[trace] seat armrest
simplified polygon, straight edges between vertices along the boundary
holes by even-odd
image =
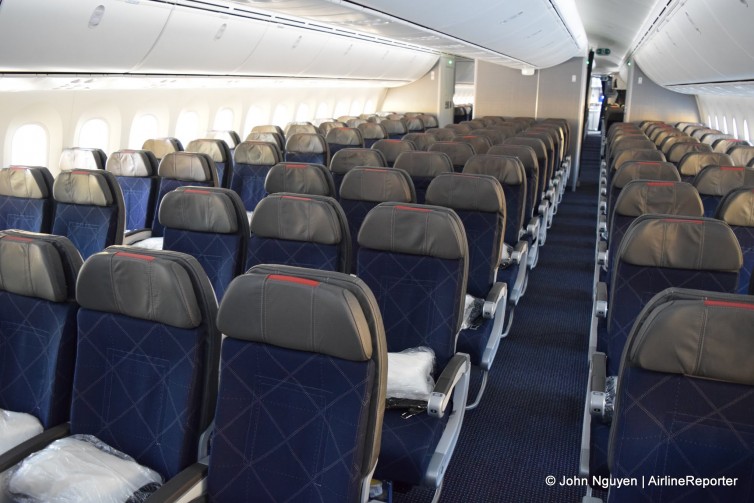
[[[151,229],[139,229],[127,232],[124,237],[123,244],[126,245],[131,245],[137,242],[151,237],[152,233]]]
[[[70,431],[70,423],[64,423],[48,429],[37,435],[8,450],[0,456],[0,473],[14,466],[31,454],[43,449],[54,441],[69,435]]]
[[[208,472],[208,465],[199,461],[187,467],[165,483],[154,493],[149,496],[146,501],[148,503],[173,503],[179,501],[180,498],[203,481],[206,477]]]
[[[510,255],[510,258],[512,262],[517,264],[521,264],[522,260],[525,256],[525,255],[528,250],[528,243],[525,241],[520,241],[516,243],[516,244],[513,250]]]
[[[597,247],[597,263],[602,266],[607,266],[608,251],[608,247],[606,242],[599,240]]]
[[[536,241],[538,237],[539,233],[540,224],[540,220],[539,216],[533,216],[530,220],[526,227],[526,233],[533,238],[532,239]]]
[[[556,196],[555,190],[554,188],[550,188],[546,191],[545,196],[548,200],[553,201]]]
[[[606,353],[596,352],[592,355],[591,364],[592,369],[591,376],[589,398],[589,409],[591,416],[600,417],[604,417],[606,396]]]
[[[465,373],[469,371],[470,367],[470,359],[468,355],[461,353],[456,353],[446,365],[438,379],[428,401],[427,412],[430,416],[439,418],[443,417],[452,396],[452,392]]]
[[[606,318],[608,311],[608,298],[607,287],[606,283],[602,282],[598,282],[596,286],[595,311],[596,315],[601,318]]]
[[[606,233],[607,231],[607,219],[605,215],[601,215],[599,216],[598,225],[598,229],[600,233]]]
[[[507,302],[507,284],[502,282],[496,282],[492,287],[488,293],[483,306],[483,317],[489,319],[494,319],[498,305],[506,306]]]
[[[542,218],[546,218],[547,215],[549,210],[549,203],[547,199],[546,200],[544,196],[543,197],[539,206],[538,207],[538,213]]]

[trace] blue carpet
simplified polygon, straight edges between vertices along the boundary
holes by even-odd
[[[587,352],[592,293],[600,136],[588,136],[582,152],[580,186],[576,192],[566,192],[541,253],[538,266],[530,274],[528,290],[516,310],[511,334],[502,341],[480,407],[466,413],[462,434],[445,478],[440,502],[578,502],[586,491],[580,487],[548,487],[545,483],[546,476],[569,477],[577,474],[584,400],[588,371]],[[408,493],[395,495],[394,501],[402,503],[424,503],[432,500],[432,491],[417,488]]]

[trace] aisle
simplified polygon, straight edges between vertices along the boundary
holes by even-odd
[[[528,290],[516,310],[512,333],[501,343],[482,404],[476,409],[467,413],[459,443],[445,479],[441,502],[577,502],[584,493],[584,488],[547,486],[544,479],[550,475],[560,478],[577,474],[583,404],[588,371],[587,351],[594,255],[600,136],[589,136],[582,152],[581,185],[576,192],[566,192],[540,256],[539,264],[530,275]],[[396,494],[395,501],[417,503],[430,501],[430,491],[416,489],[407,494]]]

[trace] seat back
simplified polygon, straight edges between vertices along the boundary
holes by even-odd
[[[208,155],[214,162],[217,172],[217,176],[220,187],[229,187],[230,180],[232,177],[233,160],[232,154],[228,146],[223,140],[211,139],[197,139],[190,142],[186,147],[186,152],[199,153]]]
[[[246,136],[246,141],[259,141],[270,142],[276,144],[281,153],[284,151],[285,145],[285,141],[282,133],[258,131],[253,131]]]
[[[165,157],[167,154],[184,150],[183,146],[178,138],[168,137],[162,137],[164,138],[148,139],[142,144],[142,149],[152,152],[158,161]]]
[[[430,146],[428,150],[430,152],[440,152],[445,154],[450,158],[454,171],[458,172],[462,171],[467,161],[476,154],[474,147],[469,143],[454,141],[439,141]]]
[[[741,249],[733,232],[728,225],[719,220],[679,216],[643,215],[632,223],[620,244],[612,272],[607,338],[601,343],[608,357],[607,364],[608,375],[617,375],[622,352],[629,332],[640,311],[652,297],[666,288],[675,287],[706,290],[731,293],[736,291],[738,276],[742,263]]]
[[[368,212],[381,202],[416,203],[417,197],[413,182],[409,174],[401,169],[377,168],[354,168],[344,175],[342,185],[341,183],[339,200],[347,219],[352,243],[352,272],[355,272],[355,260],[358,250],[357,236],[360,228]]]
[[[468,143],[470,145],[474,148],[475,153],[480,154],[486,154],[492,145],[492,143],[489,138],[483,135],[469,134],[471,135],[456,136],[452,141],[464,143]],[[477,133],[475,129],[473,133]]]
[[[346,148],[338,151],[332,158],[329,166],[334,182],[336,190],[339,193],[341,183],[344,176],[349,170],[358,167],[374,167],[378,168],[387,166],[384,156],[379,150],[374,150],[370,148]]]
[[[367,122],[358,125],[357,127],[362,133],[365,148],[370,148],[379,140],[388,138],[388,134],[385,128],[382,124],[373,122]]]
[[[270,169],[265,180],[264,190],[269,194],[284,192],[332,197],[336,196],[334,181],[330,171],[324,166],[320,164],[305,164],[284,162],[277,164]]]
[[[436,116],[432,114],[419,114],[417,117],[422,120],[423,124],[424,124],[425,130],[436,128],[439,126]]]
[[[232,279],[244,272],[249,231],[249,225],[244,206],[238,195],[230,189],[185,186],[176,189],[166,195],[160,208],[159,219],[164,228],[164,236],[163,249],[185,253],[194,257],[203,268],[213,287],[217,300],[221,300]]]
[[[704,216],[712,217],[723,197],[732,190],[744,186],[750,186],[754,184],[754,169],[737,166],[719,166],[711,165],[700,171],[694,179],[693,184],[699,193],[704,206]]]
[[[53,234],[67,237],[79,251],[84,259],[112,245],[122,243],[125,229],[125,208],[122,192],[113,174],[102,170],[73,170],[60,172],[53,185],[53,195],[56,205],[52,228]]]
[[[462,322],[468,270],[468,250],[463,224],[453,210],[434,206],[393,203],[382,203],[369,212],[359,233],[358,240],[360,247],[357,260],[357,274],[375,294],[385,326],[388,350],[394,352],[421,346],[431,347],[435,354],[435,369],[443,369],[456,350],[456,338]]]
[[[6,169],[0,169],[0,230],[7,229],[16,229],[37,232],[49,232],[51,227],[53,214],[53,205],[52,190],[54,179],[47,168],[41,167],[12,166]]]
[[[738,139],[732,138],[722,138],[714,142],[713,147],[714,152],[729,153],[731,149],[741,146],[746,147],[751,146],[749,142],[745,140]]]
[[[222,370],[208,480],[208,494],[212,501],[249,501],[262,494],[271,501],[361,501],[364,482],[375,466],[380,444],[387,374],[387,359],[384,330],[375,298],[362,280],[343,274],[280,266],[258,266],[234,281],[220,308],[218,324],[225,336],[222,352]],[[259,309],[266,314],[263,319],[255,314]],[[328,320],[321,324],[312,320]]]
[[[126,212],[126,220],[125,229],[132,230],[151,228],[155,209],[155,199],[157,195],[158,177],[157,179],[158,161],[154,154],[147,150],[121,150],[113,153],[108,159],[105,170],[113,174],[122,191]]]
[[[398,118],[393,119],[389,118],[381,121],[380,123],[383,127],[387,133],[387,139],[393,139],[400,140],[404,135],[408,133],[405,120]]]
[[[708,145],[697,141],[693,142],[679,142],[674,144],[669,150],[667,156],[667,160],[674,163],[679,163],[685,155],[695,152],[712,152],[712,148]]]
[[[503,145],[527,146],[533,149],[538,161],[541,194],[543,195],[547,188],[553,174],[549,170],[549,160],[546,148],[543,141],[537,138],[533,138],[516,136],[504,140]]]
[[[351,272],[351,241],[346,217],[338,202],[329,197],[314,195],[303,196],[289,193],[276,193],[265,197],[257,206],[250,224],[251,235],[248,247],[247,269],[259,264],[277,264],[344,272]]]
[[[356,128],[344,127],[337,127],[329,130],[326,135],[326,139],[331,156],[343,148],[364,148],[364,141],[360,130]]]
[[[447,128],[435,128],[426,132],[432,136],[438,141],[451,141],[458,134],[453,129]]]
[[[623,164],[616,172],[611,181],[610,189],[608,193],[607,217],[607,221],[610,222],[614,206],[618,196],[625,185],[634,180],[663,181],[679,182],[681,179],[677,169],[673,163],[657,161],[630,161]]]
[[[257,204],[266,195],[264,184],[267,174],[272,167],[282,161],[282,153],[276,143],[261,141],[250,141],[246,140],[237,146],[234,153],[234,167],[229,187],[240,196],[247,211],[253,211]]]
[[[282,128],[276,125],[257,125],[252,128],[251,133],[273,133],[278,135],[282,138],[285,138],[285,134]]]
[[[167,193],[179,187],[189,185],[209,187],[219,187],[216,165],[211,158],[206,154],[186,152],[174,152],[166,155],[160,162],[158,168],[159,184],[157,198],[155,202],[155,215],[159,214],[159,208],[162,200]],[[152,237],[163,237],[163,227],[160,223],[158,218],[154,218],[152,226]]]
[[[395,161],[394,168],[400,169],[408,173],[412,180],[416,191],[416,202],[420,204],[424,204],[426,191],[432,180],[437,176],[444,173],[453,173],[453,167],[452,162],[448,155],[442,152],[433,152],[410,151],[401,153]]]
[[[80,308],[78,316],[78,343],[71,412],[71,434],[92,434],[108,445],[131,456],[139,463],[155,470],[168,480],[205,454],[199,448],[200,436],[212,423],[218,382],[220,335],[216,327],[217,304],[209,280],[196,259],[182,253],[118,247],[112,247],[86,261],[79,275],[76,294]]]
[[[712,165],[728,166],[733,165],[732,159],[727,154],[723,154],[712,152],[693,152],[684,156],[682,160],[678,163],[677,168],[681,176],[681,180],[687,182],[691,183],[696,175],[705,168]]]
[[[328,166],[330,156],[327,143],[322,135],[315,133],[297,133],[287,136],[284,157],[285,161],[290,162],[316,163]]]
[[[91,170],[104,170],[107,158],[106,154],[101,149],[91,148],[71,147],[73,148],[66,148],[62,150],[59,165],[59,169],[62,171],[77,169],[82,170],[86,169]]]
[[[536,154],[531,147],[522,145],[494,145],[487,153],[493,155],[513,156],[520,160],[524,168],[526,176],[527,192],[527,208],[525,213],[528,215],[536,214],[540,204],[545,189],[544,178],[540,178],[540,173],[538,161]]]
[[[433,136],[428,133],[422,132],[418,133],[408,133],[403,136],[403,140],[412,142],[416,147],[417,150],[423,151],[427,151],[430,146],[438,140]]]
[[[720,481],[721,477],[734,483],[693,484],[681,486],[673,484],[632,484],[611,488],[607,501],[611,503],[645,501],[752,501],[754,492],[748,478],[753,466],[754,422],[751,412],[754,408],[754,376],[751,363],[754,359],[754,340],[749,332],[754,320],[754,307],[751,297],[690,290],[669,289],[654,297],[631,330],[619,376],[609,447],[610,476],[620,480],[681,479],[692,477],[698,480]]]
[[[427,204],[453,209],[462,221],[468,242],[469,262],[467,292],[477,298],[485,298],[495,281],[500,260],[505,231],[506,211],[505,198],[502,187],[496,177],[484,175],[474,175],[454,173],[448,173],[437,176],[430,185],[427,191]]]
[[[723,197],[714,217],[723,221],[730,226],[737,238],[742,251],[743,263],[739,276],[737,293],[745,294],[749,292],[749,287],[754,269],[754,211],[754,190],[750,187],[743,187],[732,190]]]
[[[207,132],[207,137],[211,139],[219,140],[224,141],[227,146],[230,150],[232,154],[235,149],[241,142],[240,137],[236,131],[230,130],[211,130]]]
[[[284,132],[284,137],[287,139],[296,134],[321,134],[318,128],[309,122],[291,122],[286,125]]]
[[[321,134],[327,138],[327,135],[331,129],[337,128],[350,127],[354,127],[356,126],[351,126],[344,122],[331,120],[327,120],[319,123],[318,127]]]
[[[60,236],[12,230],[0,232],[0,409],[30,414],[36,417],[45,429],[67,421],[69,416],[76,346],[76,316],[79,306],[75,301],[75,284],[82,261],[81,256],[68,239]]]
[[[728,153],[733,161],[733,164],[739,166],[751,166],[754,161],[754,147],[750,146],[742,145],[736,145],[729,149]]]
[[[425,125],[422,119],[417,116],[413,116],[405,119],[405,124],[407,133],[421,133],[425,131]]]

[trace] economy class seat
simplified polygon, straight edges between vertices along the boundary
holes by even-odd
[[[380,152],[381,152],[385,159],[387,167],[393,167],[396,160],[402,152],[416,151],[417,149],[414,143],[410,141],[405,141],[397,139],[383,139],[375,142],[371,148]]]
[[[728,155],[730,155],[734,165],[741,166],[750,166],[754,165],[754,147],[745,145],[735,145],[728,150]]]
[[[384,128],[387,133],[387,139],[393,139],[400,140],[404,135],[408,133],[405,119],[399,118],[389,118],[381,121],[380,123]]]
[[[246,212],[250,214],[259,202],[266,194],[264,183],[269,170],[275,165],[282,162],[282,154],[276,143],[269,142],[248,140],[239,144],[234,153],[234,167],[229,187],[238,194],[243,202]]]
[[[684,156],[681,161],[677,164],[677,168],[683,181],[691,183],[699,172],[708,166],[715,165],[722,165],[724,166],[733,165],[733,161],[731,157],[726,154],[722,154],[714,152],[693,152]]]
[[[76,278],[83,262],[79,253],[70,241],[64,237],[25,231],[0,231],[0,339],[0,407],[4,416],[4,425],[0,434],[0,455],[39,433],[66,422],[69,418],[76,346],[76,316],[79,308],[75,300]]]
[[[23,460],[21,467],[10,478],[7,484],[15,498],[27,497],[41,501],[56,501],[54,493],[62,493],[81,501],[124,501],[131,497],[143,500],[161,479],[168,480],[207,454],[207,444],[201,439],[212,422],[217,393],[220,334],[215,325],[217,304],[207,277],[195,259],[184,254],[116,246],[90,257],[84,264],[78,276],[76,298],[79,305],[77,344],[70,421],[23,452],[15,452],[13,457],[0,455],[0,465]],[[140,467],[115,458],[110,448],[130,456]],[[111,466],[109,475],[103,475],[104,466]],[[97,475],[86,475],[93,469]]]
[[[106,170],[114,175],[122,190],[126,213],[126,232],[151,227],[155,209],[155,199],[157,195],[158,180],[157,176],[158,162],[154,154],[147,150],[120,150],[111,154],[106,163]]]
[[[0,170],[0,230],[9,229],[15,229],[46,233],[50,231],[53,217],[53,184],[54,180],[48,169],[43,167],[17,166],[12,166]]]
[[[360,130],[356,128],[343,127],[331,128],[326,134],[325,137],[331,157],[333,155],[343,148],[364,148],[364,140]]]
[[[285,161],[290,162],[317,163],[327,166],[329,163],[330,155],[328,145],[323,136],[317,133],[294,133],[287,137],[284,155]]]
[[[694,152],[712,152],[712,148],[707,144],[696,142],[677,142],[669,150],[667,156],[667,160],[676,164],[680,163],[685,155]]]
[[[720,139],[713,144],[713,150],[716,152],[728,153],[730,150],[740,146],[745,147],[751,146],[749,145],[751,144],[747,141],[739,139]]]
[[[321,164],[307,163],[297,163],[283,162],[271,167],[265,179],[265,193],[272,194],[282,192],[333,197],[337,197],[333,178],[329,170]]]
[[[450,141],[455,137],[457,133],[453,129],[443,128],[436,128],[429,130],[426,134],[430,135],[435,138],[436,141]]]
[[[278,134],[281,138],[285,138],[285,134],[282,128],[276,125],[258,125],[253,127],[252,128],[251,133],[273,133]]]
[[[239,135],[236,131],[230,130],[209,130],[207,133],[207,138],[213,139],[220,140],[224,141],[230,150],[232,155],[236,147],[241,143],[241,139]]]
[[[410,176],[416,191],[416,202],[420,204],[424,204],[426,191],[431,181],[437,176],[444,173],[453,173],[453,166],[451,160],[445,153],[439,152],[406,151],[400,154],[394,163],[394,168],[405,171]]]
[[[190,142],[186,147],[185,152],[206,154],[212,159],[215,164],[219,185],[221,187],[228,187],[232,178],[233,162],[232,154],[228,146],[223,140],[207,139],[197,139]]]
[[[504,140],[502,145],[526,146],[534,150],[537,160],[539,181],[541,190],[539,211],[543,216],[540,226],[540,233],[543,238],[541,243],[544,244],[546,237],[546,231],[552,224],[556,204],[558,198],[552,183],[551,178],[552,173],[548,172],[549,164],[547,150],[543,141],[537,138],[514,136]]]
[[[408,133],[402,138],[404,141],[408,141],[412,142],[415,146],[417,150],[422,151],[427,151],[432,144],[436,143],[437,139],[433,136],[425,132],[420,132],[418,133]]]
[[[419,114],[417,117],[422,120],[425,128],[425,131],[439,127],[439,124],[435,115],[431,114]]]
[[[456,136],[462,135],[471,134],[472,128],[465,124],[449,124],[444,127],[444,129],[449,129],[454,131]]]
[[[754,188],[749,186],[732,190],[723,197],[715,213],[714,217],[725,222],[730,226],[737,238],[742,251],[743,263],[739,276],[737,293],[742,294],[750,293],[751,276],[754,271],[754,215],[751,210],[754,206]]]
[[[346,173],[352,169],[358,167],[373,167],[378,168],[387,166],[384,156],[381,151],[366,148],[345,148],[338,151],[332,158],[329,166],[333,179],[336,191],[339,193],[342,180]]]
[[[70,147],[72,148],[64,148],[61,153],[59,167],[61,171],[77,169],[82,170],[86,169],[91,170],[104,170],[107,158],[105,152],[100,149],[93,148]]]
[[[315,126],[309,122],[290,122],[285,127],[283,136],[287,139],[296,134],[321,134],[319,129]]]
[[[490,140],[486,136],[480,135],[478,136],[472,133],[471,135],[456,136],[452,141],[470,144],[474,149],[475,153],[480,154],[485,154],[489,150],[492,145]]]
[[[319,123],[318,126],[320,133],[321,134],[326,137],[330,130],[335,128],[352,127],[348,126],[346,122],[337,121],[333,120],[327,120]]]
[[[184,148],[179,139],[172,137],[161,137],[163,138],[148,139],[142,144],[142,149],[152,152],[159,161],[169,153],[183,151]]]
[[[630,161],[623,164],[616,172],[613,178],[610,186],[600,201],[602,214],[606,215],[606,223],[611,221],[614,206],[621,191],[629,182],[636,180],[659,181],[680,182],[681,178],[677,169],[673,163],[657,161]]]
[[[699,193],[704,206],[704,216],[709,217],[713,216],[723,197],[731,191],[740,187],[754,185],[754,169],[737,166],[721,166],[711,165],[700,171],[694,179],[693,184]]]
[[[371,148],[377,141],[388,138],[388,134],[385,128],[382,124],[373,122],[368,122],[357,125],[357,127],[362,133],[365,144],[365,148]]]
[[[425,125],[422,119],[418,116],[407,117],[405,120],[404,118],[407,133],[421,133],[425,131]]]
[[[451,160],[454,171],[458,172],[462,171],[467,161],[477,153],[473,146],[469,143],[452,140],[450,141],[439,141],[433,144],[429,147],[428,152],[438,152],[445,153]]]
[[[285,140],[281,133],[278,133],[270,131],[252,131],[246,137],[245,141],[261,141],[274,143],[280,151],[282,156],[282,152],[284,152],[285,144]]]

